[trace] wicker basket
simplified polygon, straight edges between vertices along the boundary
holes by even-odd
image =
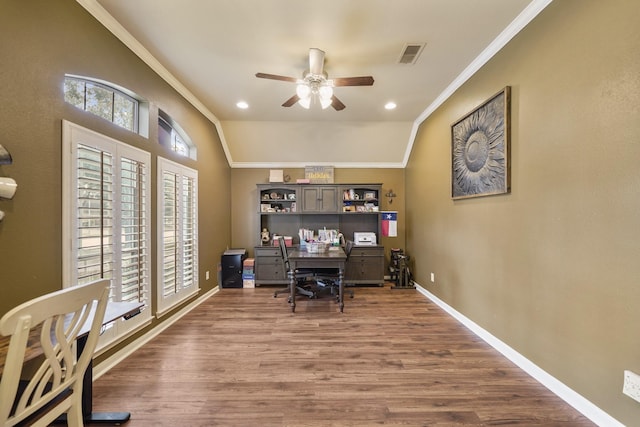
[[[327,242],[323,242],[319,241],[321,242],[307,242],[306,244],[307,252],[310,253],[323,253],[327,251],[329,247],[329,245]]]

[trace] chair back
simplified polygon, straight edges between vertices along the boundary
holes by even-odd
[[[99,280],[88,284],[63,289],[28,301],[12,309],[0,319],[0,336],[11,337],[0,384],[0,426],[13,426],[38,415],[38,420],[35,425],[48,425],[66,411],[69,425],[82,425],[81,401],[83,376],[93,356],[104,317],[109,293],[109,280]],[[44,357],[35,360],[34,373],[23,379],[24,390],[20,393],[23,367],[28,348],[39,347]],[[78,353],[75,346],[77,337],[87,338],[84,348]]]
[[[346,243],[345,248],[345,253],[348,259],[352,250],[354,245],[354,241],[350,240],[349,239]]]
[[[281,254],[285,270],[285,271],[289,272],[290,270],[290,261],[289,261],[287,249],[284,237],[282,236],[277,236],[276,239],[277,239]]]

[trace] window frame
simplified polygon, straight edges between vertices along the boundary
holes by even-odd
[[[163,128],[165,131],[170,128],[170,134],[168,144],[161,140],[160,135],[160,130],[158,133],[159,143],[178,155],[187,158],[194,160],[197,160],[197,148],[185,131],[174,119],[161,109],[158,109],[158,126]],[[176,147],[178,145],[183,145],[187,150],[186,154],[182,154]]]
[[[156,187],[157,195],[157,249],[156,262],[157,266],[156,285],[156,314],[159,318],[177,305],[197,294],[200,290],[199,283],[199,272],[198,199],[198,171],[162,157],[157,157],[157,183]],[[175,258],[176,291],[171,295],[164,295],[165,280],[165,255],[164,248],[165,226],[165,195],[164,178],[166,172],[179,177],[178,182],[182,183],[185,178],[193,181],[192,191],[193,201],[190,207],[192,228],[188,229],[192,232],[191,255],[189,259],[191,263],[191,283],[188,287],[184,285],[184,266],[183,251],[185,247],[185,240],[183,232],[176,239],[176,248],[177,254]],[[174,229],[182,231],[185,218],[183,205],[184,195],[181,185],[178,185],[175,197],[177,204],[175,211],[177,216]]]
[[[151,309],[153,281],[151,261],[152,255],[151,204],[151,153],[136,148],[63,119],[62,205],[62,234],[63,288],[70,287],[78,283],[78,250],[77,243],[79,226],[76,214],[78,208],[77,179],[78,145],[87,146],[105,152],[111,153],[113,160],[112,187],[113,187],[112,214],[113,263],[110,299],[119,295],[122,289],[120,263],[122,259],[120,242],[122,225],[120,216],[122,201],[120,197],[120,159],[125,158],[144,164],[146,184],[140,201],[144,211],[144,246],[146,250],[145,259],[142,263],[144,286],[143,303],[145,304],[140,314],[126,321],[121,319],[111,324],[101,335],[97,349],[97,354],[105,350],[140,328],[150,323],[152,316]],[[117,288],[114,294],[113,288]]]
[[[63,85],[63,98],[66,103],[102,119],[106,120],[119,127],[143,136],[148,138],[148,124],[149,120],[148,103],[131,91],[125,88],[103,80],[82,76],[69,74],[65,74]],[[87,109],[87,100],[86,85],[90,84],[110,92],[112,96],[111,119],[108,119]],[[132,129],[121,125],[114,121],[115,111],[115,95],[120,96],[132,102],[134,107]],[[84,83],[83,106],[82,108],[74,104],[67,101],[67,93],[64,87],[68,79]]]

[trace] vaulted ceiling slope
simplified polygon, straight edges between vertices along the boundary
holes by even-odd
[[[419,124],[538,14],[551,0],[326,0],[319,2],[304,0],[135,0],[76,0],[213,122],[219,131],[231,167],[301,167],[307,165],[333,165],[337,167],[405,167]],[[295,94],[296,84],[292,82],[255,78],[258,72],[300,78],[309,67],[309,48],[319,48],[325,52],[324,70],[329,77],[373,76],[372,86],[334,87],[334,94],[347,107],[340,111],[315,105],[307,110],[296,104],[286,108],[281,105]],[[408,45],[424,45],[412,64],[401,63],[400,58]],[[393,102],[398,106],[392,110],[384,109],[386,102]],[[235,105],[240,101],[246,102],[249,108],[241,109]]]

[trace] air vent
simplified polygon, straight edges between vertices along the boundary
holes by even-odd
[[[403,64],[415,64],[426,43],[420,44],[407,44],[404,48],[399,59],[398,63]]]

